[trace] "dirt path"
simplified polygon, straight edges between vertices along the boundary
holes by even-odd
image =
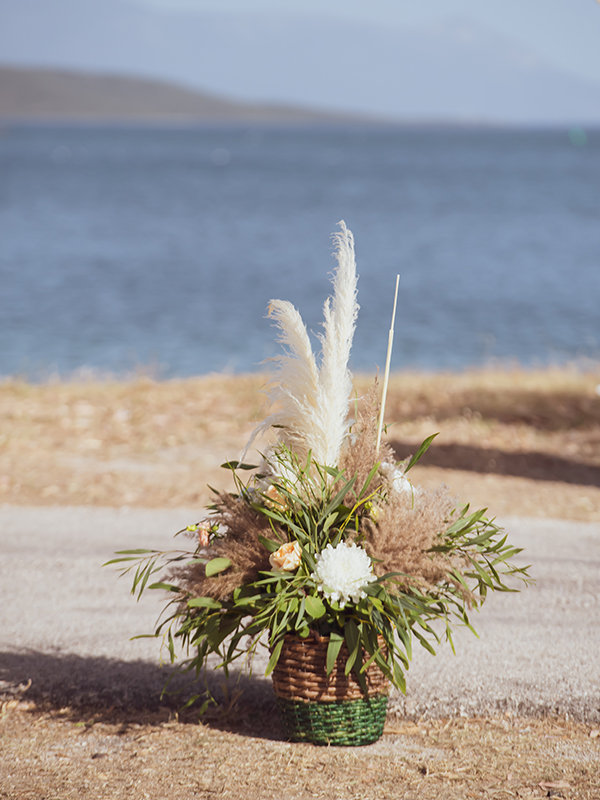
[[[164,671],[159,668],[160,642],[153,639],[129,640],[134,635],[151,632],[165,597],[160,592],[146,594],[139,604],[129,594],[129,579],[119,579],[116,569],[99,567],[118,548],[147,546],[172,547],[171,533],[193,518],[191,510],[148,511],[89,508],[38,508],[0,507],[0,548],[3,554],[0,570],[0,605],[4,618],[0,634],[0,678],[13,687],[33,681],[26,697],[38,700],[48,697],[55,707],[98,702],[117,707],[134,703],[151,709],[157,706]],[[390,706],[404,717],[487,716],[506,712],[529,716],[557,714],[586,723],[600,724],[600,690],[597,657],[600,650],[600,524],[511,518],[504,522],[514,543],[526,548],[521,560],[531,564],[536,583],[517,594],[493,595],[473,620],[480,639],[465,629],[456,634],[456,656],[445,643],[435,658],[419,647],[409,673],[407,697],[394,693]],[[247,687],[261,702],[269,692],[269,682],[255,678]]]

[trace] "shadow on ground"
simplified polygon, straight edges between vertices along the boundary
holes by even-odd
[[[546,431],[597,430],[600,425],[600,403],[596,394],[585,394],[580,391],[543,390],[498,388],[490,389],[469,386],[461,389],[460,385],[455,385],[450,378],[443,392],[429,391],[416,396],[398,391],[391,391],[386,406],[388,420],[432,416],[438,421],[458,418],[478,414],[483,420],[493,420],[506,425],[525,425]]]
[[[492,448],[480,448],[469,445],[457,444],[444,444],[436,442],[420,460],[419,465],[492,474],[526,478],[544,481],[556,481],[585,486],[600,487],[600,467],[565,458],[538,452],[508,452]],[[390,442],[395,454],[396,459],[400,461],[411,456],[415,449],[415,444],[395,440]]]
[[[77,722],[107,722],[124,726],[164,721],[175,715],[181,722],[198,723],[200,719],[200,707],[208,692],[217,702],[209,705],[201,720],[214,728],[240,733],[248,733],[257,738],[283,739],[284,735],[278,723],[273,692],[269,679],[236,674],[226,682],[223,675],[210,672],[196,680],[194,673],[186,673],[168,665],[163,667],[144,661],[125,661],[100,657],[84,657],[71,654],[51,654],[34,651],[0,652],[0,702],[15,699],[32,702],[37,710],[59,713]],[[195,705],[184,709],[186,702],[196,695],[201,695]]]

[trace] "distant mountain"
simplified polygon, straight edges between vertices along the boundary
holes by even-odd
[[[339,121],[343,116],[284,106],[273,106],[238,103],[163,81],[125,76],[95,74],[55,69],[0,67],[0,119],[37,120],[192,120],[202,122],[250,121],[281,122]]]
[[[298,105],[332,111],[351,111],[406,120],[520,123],[600,123],[600,74],[584,81],[546,62],[526,47],[478,25],[459,19],[413,29],[362,23],[307,14],[296,16],[280,11],[268,14],[246,11],[235,14],[152,7],[127,0],[0,0],[0,58],[5,64],[56,67],[144,76],[176,83],[250,103]]]

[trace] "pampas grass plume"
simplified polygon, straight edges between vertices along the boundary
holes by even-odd
[[[358,310],[357,296],[357,282],[353,236],[342,220],[335,238],[337,267],[333,275],[334,294],[325,302],[323,332],[319,337],[322,346],[321,363],[317,364],[306,327],[297,309],[288,301],[272,300],[269,304],[269,315],[278,328],[278,340],[285,351],[273,360],[275,370],[269,393],[270,399],[276,410],[256,428],[244,452],[248,450],[256,436],[273,426],[278,426],[278,442],[289,448],[301,459],[311,453],[313,458],[321,464],[333,466],[337,464],[344,441],[348,433],[347,417],[349,400],[352,388],[352,379],[348,364]]]

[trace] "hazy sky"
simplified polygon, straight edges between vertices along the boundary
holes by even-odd
[[[600,125],[600,2],[596,0],[427,0],[102,0],[0,0],[0,62],[111,72],[162,79],[250,103],[279,103],[410,120],[453,120],[502,123]]]
[[[276,10],[278,14],[287,13],[335,16],[350,19],[362,19],[381,24],[409,26],[435,23],[455,17],[476,21],[517,41],[525,43],[538,54],[577,75],[600,81],[600,0],[462,0],[324,0],[236,0],[135,0],[141,4],[170,8],[243,12]]]

